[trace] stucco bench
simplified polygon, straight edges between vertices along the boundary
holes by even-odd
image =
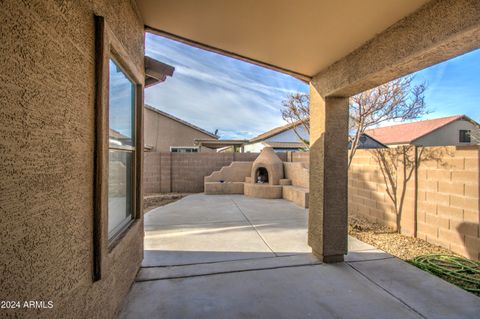
[[[309,189],[304,187],[296,186],[284,185],[286,186],[283,186],[282,196],[283,198],[293,202],[302,207],[307,208],[308,208],[309,198]]]

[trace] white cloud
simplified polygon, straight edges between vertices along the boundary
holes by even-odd
[[[174,75],[165,82],[146,90],[146,103],[210,131],[219,129],[219,133],[222,138],[250,138],[274,127],[283,124],[280,113],[281,102],[287,94],[299,91],[307,91],[308,87],[304,83],[289,76],[230,58],[195,48],[160,37],[147,34],[146,47],[147,54],[163,62],[173,65],[175,69]]]

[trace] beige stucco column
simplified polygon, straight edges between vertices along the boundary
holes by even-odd
[[[343,261],[343,257],[347,250],[347,232],[348,228],[347,213],[347,189],[348,177],[347,173],[348,115],[348,98],[342,97],[322,97],[311,82],[310,87],[310,189],[309,216],[308,243],[317,257],[322,258],[324,262],[334,262]]]

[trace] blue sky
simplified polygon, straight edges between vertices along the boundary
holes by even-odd
[[[415,73],[415,81],[426,81],[428,87],[425,95],[427,106],[431,112],[425,118],[430,118],[446,116],[456,114],[465,114],[480,123],[480,50],[477,50],[430,67]]]
[[[284,124],[280,114],[281,102],[290,92],[308,92],[308,85],[292,77],[231,58],[199,49],[161,37],[147,33],[146,38],[146,54],[152,57],[175,67],[175,74],[165,82],[147,89],[145,95],[145,103],[212,132],[218,129],[221,139],[251,138],[277,126]],[[430,118],[462,113],[480,121],[480,49],[473,52],[431,67],[416,73],[416,81],[426,81],[429,86],[425,97],[430,112],[425,118]]]

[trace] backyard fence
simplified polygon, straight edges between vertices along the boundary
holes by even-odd
[[[424,148],[404,147],[370,150],[357,150],[349,171],[348,199],[350,215],[359,215],[380,223],[399,228],[403,234],[420,238],[432,243],[449,249],[461,255],[474,259],[480,259],[479,209],[480,203],[479,189],[480,177],[480,147],[428,147]],[[204,192],[204,177],[209,175],[234,161],[254,161],[259,153],[165,153],[145,152],[144,185],[145,193],[168,193],[172,192],[187,193]],[[289,152],[278,154],[283,161],[309,163],[309,153]]]
[[[399,147],[390,149],[358,150],[349,171],[349,214],[363,216],[375,221],[400,229],[401,233],[423,239],[433,244],[441,246],[461,255],[477,260],[480,258],[479,213],[480,147],[427,147],[423,148],[407,147]]]
[[[144,161],[144,191],[146,194],[157,193],[168,193],[172,192],[185,193],[198,193],[204,191],[204,177],[209,175],[213,172],[219,170],[224,166],[228,166],[232,161],[253,161],[258,157],[259,153],[181,153],[159,152],[145,152]],[[279,153],[277,154],[283,161],[287,161],[287,153]]]

